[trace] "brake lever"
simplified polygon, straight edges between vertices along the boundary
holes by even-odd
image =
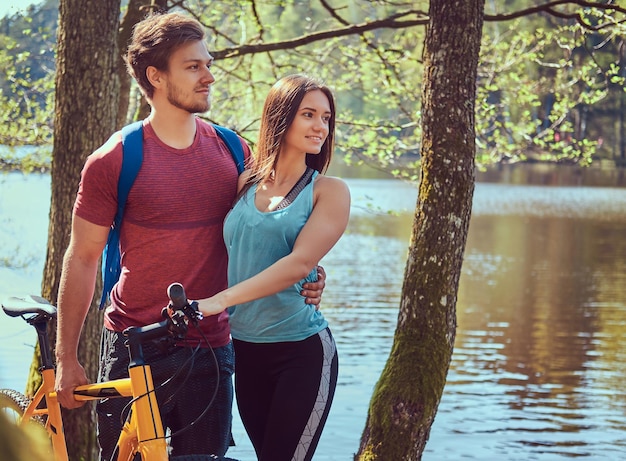
[[[170,301],[168,307],[176,316],[179,311],[183,315],[184,319],[172,319],[173,321],[180,320],[179,322],[185,325],[185,330],[189,321],[194,325],[197,325],[199,321],[203,319],[203,315],[199,310],[197,301],[188,301],[184,288],[181,284],[176,282],[170,285],[167,290]]]
[[[187,331],[188,327],[188,318],[184,311],[180,309],[174,309],[171,303],[162,309],[162,316],[167,319],[169,319],[168,326],[168,330],[176,337],[184,337]]]
[[[203,314],[199,311],[198,302],[196,301],[190,301],[184,308],[184,312],[188,319],[195,325],[204,318]]]

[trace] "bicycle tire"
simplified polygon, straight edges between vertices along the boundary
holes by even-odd
[[[21,417],[32,400],[20,392],[12,389],[0,389],[0,411],[6,414],[11,421],[17,424],[17,419]],[[32,421],[44,428],[46,421],[44,416],[36,415],[31,418]]]

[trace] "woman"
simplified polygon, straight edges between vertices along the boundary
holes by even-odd
[[[253,167],[240,175],[238,199],[224,222],[224,235],[229,254],[229,288],[212,297],[199,302],[200,311],[206,315],[214,315],[229,307],[231,331],[235,350],[235,389],[241,418],[254,447],[259,461],[308,460],[312,458],[328,414],[337,382],[338,362],[335,344],[323,314],[300,295],[302,284],[317,278],[316,266],[344,233],[349,219],[350,195],[347,185],[340,179],[321,175],[330,163],[334,144],[335,110],[334,98],[328,87],[305,75],[292,75],[279,80],[270,90],[263,109],[257,153]]]

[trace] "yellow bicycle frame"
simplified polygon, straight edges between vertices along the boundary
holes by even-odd
[[[140,451],[143,460],[167,461],[168,457],[164,431],[154,388],[150,366],[143,365],[129,368],[131,386],[134,399],[129,417],[123,427],[118,442],[119,452],[117,461],[132,461],[135,452]]]
[[[83,401],[99,400],[104,398],[133,397],[130,414],[123,427],[118,440],[118,461],[132,461],[136,453],[140,453],[143,460],[158,461],[167,461],[168,457],[166,440],[152,378],[150,365],[141,365],[129,368],[129,378],[78,386],[74,392],[76,400]],[[60,407],[54,390],[55,374],[53,369],[44,369],[42,373],[43,382],[25,412],[19,424],[26,425],[33,416],[47,416],[45,427],[51,439],[55,461],[69,461]],[[37,408],[42,401],[46,402],[45,408]]]
[[[74,393],[77,400],[93,400],[105,398],[125,397],[132,396],[133,400],[129,416],[123,427],[118,440],[118,461],[132,461],[136,452],[140,452],[143,460],[168,461],[167,447],[165,436],[149,364],[129,367],[129,378],[120,379],[111,381],[80,386],[75,389]]]
[[[202,319],[197,314],[197,305],[188,303],[182,285],[176,283],[168,286],[168,295],[176,309],[175,315],[169,319],[140,328],[130,328],[123,334],[127,334],[130,360],[129,378],[79,386],[74,389],[74,399],[81,401],[99,400],[106,398],[132,397],[130,412],[120,434],[116,448],[118,461],[133,461],[135,453],[140,453],[143,460],[156,461],[168,461],[168,449],[156,395],[150,366],[144,362],[141,346],[143,340],[149,340],[161,336],[177,336],[186,333],[188,319]],[[24,426],[37,416],[45,419],[45,428],[51,440],[54,461],[69,461],[60,407],[55,390],[55,372],[47,332],[48,321],[56,316],[56,309],[44,299],[36,296],[29,296],[22,298],[10,298],[9,304],[2,304],[2,308],[10,316],[21,316],[36,329],[42,357],[41,375],[42,383],[32,400],[25,409],[18,425]],[[37,314],[29,318],[23,317],[28,314]]]
[[[29,423],[32,417],[47,415],[45,426],[47,432],[51,439],[55,461],[68,461],[67,448],[63,428],[60,406],[54,391],[55,373],[53,369],[45,369],[41,371],[42,379],[42,384],[26,409],[19,424],[23,426]],[[38,408],[40,404],[45,399],[45,408]]]

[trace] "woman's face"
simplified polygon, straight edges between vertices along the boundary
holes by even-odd
[[[326,95],[320,90],[314,90],[305,94],[302,100],[295,117],[292,123],[285,134],[282,152],[306,153],[315,154],[319,153],[329,133],[329,122],[332,116],[329,101]]]

